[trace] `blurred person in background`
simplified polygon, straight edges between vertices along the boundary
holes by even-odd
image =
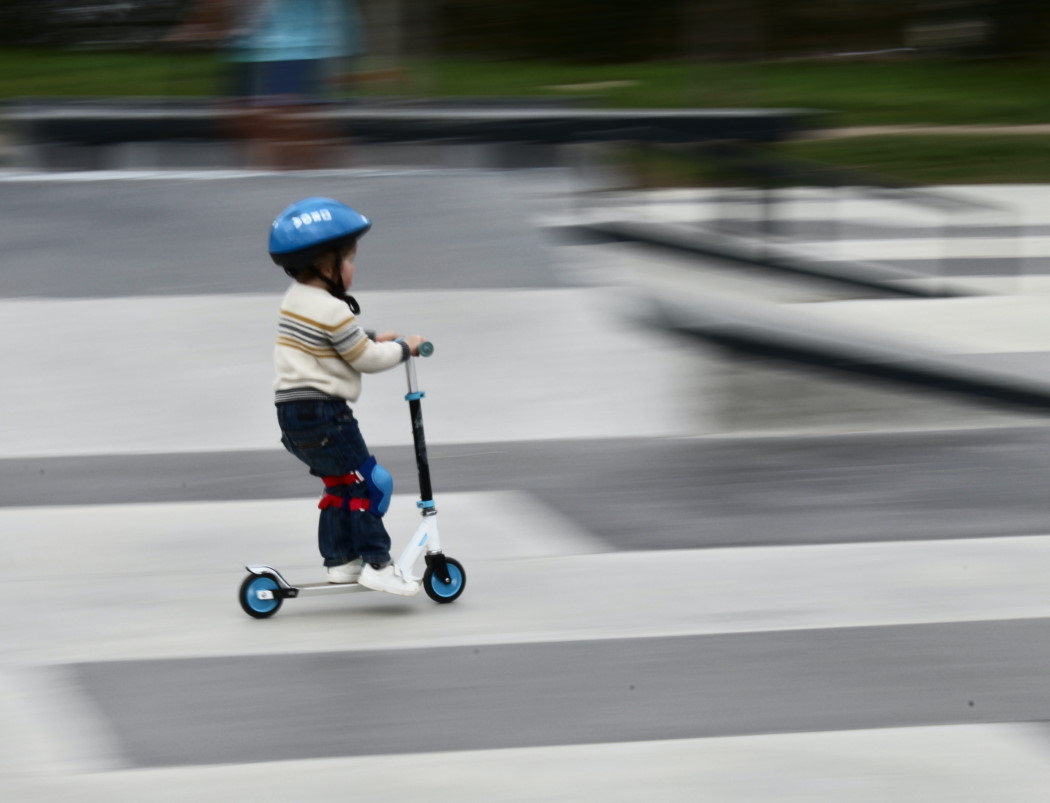
[[[249,144],[249,161],[275,168],[319,168],[329,162],[338,137],[312,114],[329,96],[329,87],[362,49],[362,25],[353,0],[197,0],[183,24],[167,40],[173,43],[213,44],[222,47],[229,66],[227,93],[234,106],[232,135]]]

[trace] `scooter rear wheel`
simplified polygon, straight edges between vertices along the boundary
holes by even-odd
[[[466,574],[462,566],[456,559],[446,558],[450,582],[445,583],[443,578],[437,577],[429,566],[425,571],[422,582],[424,591],[434,601],[440,603],[450,603],[457,599],[465,590]]]
[[[277,581],[269,575],[263,575],[249,574],[242,583],[239,590],[238,598],[241,606],[245,613],[254,618],[260,619],[267,618],[275,614],[281,606],[283,599],[275,596],[269,599],[262,599],[258,596],[260,591],[276,591],[279,587]]]

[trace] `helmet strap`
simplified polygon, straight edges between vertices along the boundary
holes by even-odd
[[[317,259],[308,269],[311,273],[322,281],[329,294],[341,300],[345,299],[346,293],[346,289],[343,283],[340,267],[341,260],[338,251],[328,252],[335,257],[328,271],[324,271],[317,266]]]
[[[341,276],[338,277],[334,280],[326,276],[321,276],[322,280],[325,284],[330,294],[335,297],[341,300],[345,298],[345,288],[343,284]]]

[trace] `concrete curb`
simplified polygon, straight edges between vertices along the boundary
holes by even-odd
[[[744,238],[684,224],[630,221],[606,221],[565,226],[554,230],[571,239],[587,243],[605,243],[628,242],[683,254],[723,261],[728,270],[742,265],[829,284],[877,292],[882,295],[921,298],[969,296],[977,293],[960,285],[939,281],[935,285],[921,284],[916,281],[930,279],[926,275],[879,263],[854,261],[841,261],[830,265],[809,259],[802,249],[764,239]]]
[[[867,377],[913,388],[921,388],[968,399],[993,402],[1016,411],[1050,413],[1050,381],[976,364],[965,356],[942,353],[893,338],[852,331],[839,324],[811,320],[797,310],[768,304],[748,303],[724,296],[692,296],[687,300],[655,291],[648,296],[648,307],[641,319],[655,327],[735,351],[777,361],[825,369],[841,374]]]

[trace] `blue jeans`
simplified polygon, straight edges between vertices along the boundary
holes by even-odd
[[[312,475],[319,477],[344,475],[358,469],[370,455],[352,412],[346,403],[338,400],[285,401],[276,405],[283,445],[293,455],[308,466]],[[370,511],[350,510],[333,506],[321,510],[318,531],[318,544],[325,566],[341,565],[360,557],[367,563],[383,564],[390,561],[390,539],[380,517]],[[369,498],[365,483],[330,488],[327,492],[342,498]]]

